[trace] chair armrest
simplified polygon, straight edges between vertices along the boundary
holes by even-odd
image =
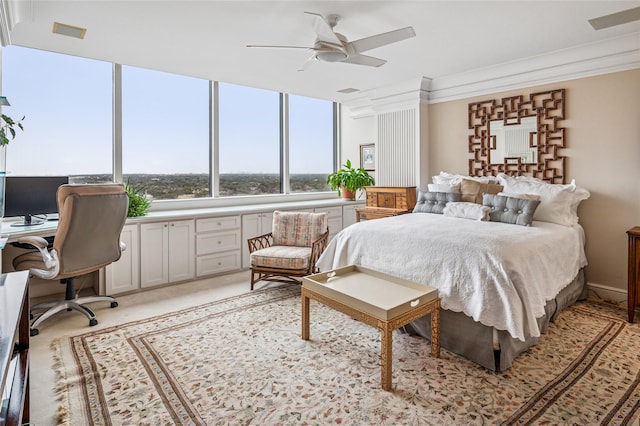
[[[273,237],[271,232],[255,237],[248,239],[249,254],[253,252],[264,248],[271,247],[273,243]]]
[[[30,272],[34,275],[44,279],[50,279],[58,275],[59,267],[59,263],[56,250],[48,251],[48,242],[43,238],[35,236],[26,236],[18,239],[18,242],[32,245],[39,251],[46,269],[46,270],[31,268]]]
[[[19,243],[28,244],[32,245],[35,248],[41,249],[45,249],[49,246],[47,240],[41,237],[35,236],[24,236],[26,237],[21,237],[17,240]]]
[[[326,248],[328,242],[329,230],[328,230],[312,244],[312,250],[310,260],[310,272],[314,273],[319,271],[315,265],[320,256]]]

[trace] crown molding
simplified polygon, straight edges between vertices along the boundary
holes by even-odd
[[[2,47],[7,46],[12,44],[11,39],[11,32],[17,23],[24,21],[31,20],[33,16],[33,0],[0,0],[0,44]]]
[[[362,96],[342,104],[349,109],[352,118],[359,118],[378,114],[384,112],[395,111],[415,107],[421,103],[427,103],[429,99],[429,91],[432,80],[426,77],[420,77],[389,86],[366,91],[361,93]]]
[[[640,33],[636,32],[629,35],[581,45],[515,61],[473,70],[463,73],[431,79],[426,77],[413,79],[389,86],[360,93],[358,97],[344,103],[351,113],[352,119],[373,115],[383,111],[402,109],[408,105],[414,106],[419,102],[437,103],[468,98],[517,89],[640,68]]]
[[[435,103],[467,98],[515,89],[565,81],[632,69],[640,68],[640,33],[634,33],[627,36],[610,39],[595,43],[586,44],[545,54],[454,75],[433,79],[429,96],[430,103]]]

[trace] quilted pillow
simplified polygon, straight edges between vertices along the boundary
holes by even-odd
[[[491,220],[490,219],[489,215],[491,211],[490,207],[475,203],[465,202],[449,202],[443,210],[443,216],[485,221]]]
[[[461,183],[461,190],[462,196],[461,200],[464,202],[469,202],[481,204],[483,203],[483,193],[496,194],[502,191],[503,189],[502,185],[489,183],[483,183],[468,179],[463,179]]]
[[[429,192],[419,191],[416,204],[412,213],[431,213],[442,214],[445,207],[448,202],[459,202],[461,199],[461,193],[443,192]]]
[[[288,212],[274,211],[272,229],[273,245],[305,247],[311,247],[313,242],[322,236],[328,230],[328,214],[325,212],[321,213],[299,212]]]
[[[540,198],[540,206],[535,210],[534,220],[549,222],[567,226],[571,226],[578,223],[577,209],[581,201],[588,199],[590,195],[589,191],[576,185],[574,180],[569,184],[553,184],[529,177],[512,177],[505,174],[498,174],[498,181],[504,185],[504,192],[525,194],[537,194]]]
[[[501,222],[526,226],[530,226],[534,217],[534,213],[541,201],[535,200],[488,194],[483,195],[483,205],[491,208],[489,215],[491,221]]]

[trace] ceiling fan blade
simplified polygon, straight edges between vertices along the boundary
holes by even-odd
[[[413,37],[415,36],[415,30],[411,27],[404,28],[360,39],[349,43],[353,48],[356,53],[364,52],[372,49]]]
[[[367,66],[378,67],[383,65],[388,61],[381,59],[365,55],[358,54],[354,54],[349,56],[348,58],[341,61],[340,62],[348,63]]]
[[[317,35],[319,40],[342,46],[342,42],[336,35],[333,30],[332,26],[328,23],[322,15],[316,13],[310,12],[303,12],[313,16],[314,18],[313,28]]]
[[[600,30],[606,28],[640,20],[640,7],[634,7],[636,8],[629,9],[619,12],[588,20],[592,27],[596,30]]]
[[[300,71],[305,71],[311,67],[316,61],[317,63],[316,55],[314,52],[308,59],[307,59],[297,71],[302,72]]]
[[[282,48],[303,49],[309,49],[313,50],[314,48],[313,47],[299,46],[295,46],[275,45],[246,45],[246,47],[251,48]]]

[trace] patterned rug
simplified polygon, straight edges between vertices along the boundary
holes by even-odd
[[[625,320],[626,312],[618,307],[591,301],[578,303],[562,313],[539,344],[517,358],[512,368],[497,374],[443,349],[441,359],[431,358],[429,341],[394,331],[392,393],[380,389],[380,336],[377,330],[312,301],[311,306],[311,341],[301,340],[299,286],[287,286],[263,290],[169,314],[63,339],[57,343],[62,402],[60,422],[71,425],[268,425],[331,424],[360,425],[503,424],[638,424],[640,397],[640,324],[629,325]]]

